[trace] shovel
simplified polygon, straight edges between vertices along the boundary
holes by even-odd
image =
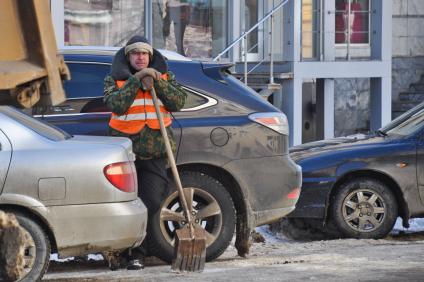
[[[154,87],[152,87],[151,92],[157,116],[160,124],[160,128],[165,144],[167,156],[177,188],[178,193],[187,224],[180,229],[176,230],[175,239],[174,259],[172,265],[172,270],[179,271],[203,271],[205,263],[206,251],[206,237],[205,230],[198,225],[195,225],[195,219],[191,212],[192,207],[188,207],[187,203],[172,151],[168,135],[164,123],[162,114],[160,111],[158,99]]]

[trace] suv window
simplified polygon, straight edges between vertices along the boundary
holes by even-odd
[[[65,91],[69,98],[99,97],[103,96],[103,82],[105,77],[110,71],[110,65],[102,63],[95,63],[73,62],[66,62],[70,70],[72,76],[71,80],[64,83],[64,87]]]
[[[198,95],[194,94],[193,92],[189,91],[186,88],[187,93],[187,97],[183,109],[188,109],[200,106],[201,105],[206,103],[207,101],[207,99]]]
[[[182,110],[185,111],[197,110],[209,106],[214,105],[218,102],[216,100],[212,98],[193,90],[183,86],[187,93],[187,98]]]
[[[34,107],[32,111],[32,115],[66,115],[83,113],[104,112],[110,112],[102,102],[104,85],[103,85],[105,76],[110,72],[110,64],[106,63],[70,61],[65,61],[71,73],[71,80],[64,82],[64,88],[67,98],[63,103],[45,108],[40,108]],[[25,112],[29,114],[30,110]]]

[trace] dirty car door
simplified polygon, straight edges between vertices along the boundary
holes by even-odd
[[[10,163],[12,150],[11,145],[9,140],[0,128],[0,194],[1,194],[6,177],[9,166]],[[1,121],[1,116],[0,119]]]

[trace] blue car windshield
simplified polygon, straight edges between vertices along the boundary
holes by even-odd
[[[409,135],[413,133],[419,129],[424,125],[424,109],[421,109],[421,110],[412,115],[407,119],[401,123],[387,131],[385,133],[389,135],[392,134],[396,135],[405,136]]]

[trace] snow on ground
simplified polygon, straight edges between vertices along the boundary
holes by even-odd
[[[417,218],[409,220],[410,226],[411,227],[407,229],[402,226],[402,220],[399,218],[398,218],[392,231],[392,233],[397,233],[401,231],[408,233],[413,232],[415,232],[424,231],[424,218]]]
[[[424,233],[424,219],[416,219],[410,220],[410,229],[402,228],[402,221],[398,218],[391,235],[384,239],[374,240],[343,239],[306,242],[297,242],[286,238],[280,234],[274,235],[267,226],[258,227],[255,231],[264,237],[265,242],[255,243],[251,246],[249,255],[245,258],[238,257],[234,244],[234,240],[222,256],[214,261],[207,263],[203,273],[178,273],[172,272],[170,267],[157,260],[146,260],[146,268],[140,271],[129,271],[124,268],[110,272],[101,255],[90,255],[82,257],[63,259],[58,259],[56,253],[50,257],[52,261],[48,271],[43,280],[50,282],[75,282],[88,281],[92,282],[103,281],[114,282],[131,281],[158,282],[181,281],[188,282],[192,281],[219,282],[231,281],[235,282],[260,281],[268,282],[273,281],[307,281],[312,280],[329,282],[330,281],[424,281],[424,270],[421,265],[424,258]]]
[[[91,261],[89,260],[95,261],[99,261],[104,260],[103,256],[100,254],[90,254],[86,256],[77,258],[73,257],[70,257],[62,259],[57,256],[59,255],[55,253],[50,255],[50,261],[64,262],[68,262],[78,259],[76,260],[80,260]]]
[[[408,233],[424,231],[424,218],[419,218],[409,220],[410,226],[411,227],[407,229],[402,226],[402,219],[398,218],[392,231],[392,234],[397,234],[400,232]],[[270,244],[287,243],[292,242],[286,238],[281,234],[277,234],[277,235],[273,233],[269,230],[268,225],[258,227],[254,230],[261,234],[265,238],[265,242]],[[99,261],[103,260],[103,256],[100,254],[91,254],[78,259],[89,261]],[[64,262],[68,262],[76,259],[73,257],[63,259],[59,259],[57,254],[53,254],[49,257],[51,261]]]
[[[287,239],[282,235],[276,235],[272,232],[269,229],[268,225],[263,225],[265,226],[262,226],[255,228],[255,231],[261,234],[264,238],[266,243],[280,243],[286,242],[290,241]]]

